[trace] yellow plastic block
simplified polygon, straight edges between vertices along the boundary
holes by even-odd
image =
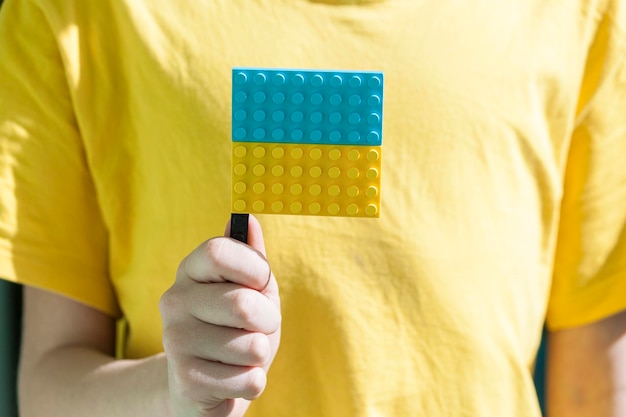
[[[232,142],[232,211],[238,213],[254,213],[362,217],[378,218],[380,211],[380,188],[382,147],[378,146],[355,146],[312,144],[281,144],[261,142]]]

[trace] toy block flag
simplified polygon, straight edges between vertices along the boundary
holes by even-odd
[[[366,72],[247,68],[234,68],[232,74],[232,213],[258,213],[379,218],[380,210],[382,141],[383,75],[379,72]]]

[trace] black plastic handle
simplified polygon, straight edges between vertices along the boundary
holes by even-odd
[[[231,220],[230,237],[246,244],[248,240],[248,228],[249,214],[245,213],[232,213]]]

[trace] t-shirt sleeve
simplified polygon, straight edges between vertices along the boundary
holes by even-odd
[[[558,329],[586,324],[606,317],[626,309],[626,16],[626,2],[616,0],[603,16],[594,40],[590,48],[579,100],[578,115],[569,151],[552,289],[548,308],[547,323],[549,328]]]
[[[80,126],[74,115],[70,83],[63,69],[72,64],[70,54],[61,52],[63,37],[74,30],[70,24],[55,33],[48,17],[34,2],[7,0],[0,10],[0,277],[62,294],[113,316],[120,314],[111,283],[108,277],[107,234],[99,209],[96,191],[80,134]]]

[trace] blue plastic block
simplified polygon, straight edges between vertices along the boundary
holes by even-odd
[[[306,70],[247,68],[234,68],[232,72],[232,138],[234,142],[255,142],[317,144],[332,144],[356,146],[382,146],[383,76],[381,72],[326,71]]]

